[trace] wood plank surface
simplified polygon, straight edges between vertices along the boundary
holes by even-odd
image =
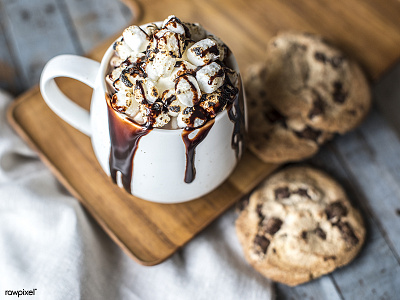
[[[103,41],[116,33],[121,31],[131,22],[132,18],[131,14],[124,13],[119,1],[101,0],[88,0],[84,1],[76,0],[71,0],[62,2],[71,17],[70,19],[82,47],[83,53],[87,53]],[[130,11],[127,7],[124,11]]]
[[[400,143],[395,133],[391,130],[387,130],[388,125],[374,110],[360,128],[355,131],[336,141],[336,146],[343,162],[347,167],[353,178],[357,178],[359,189],[363,191],[366,203],[370,209],[377,224],[385,232],[388,244],[392,246],[400,264],[400,242],[399,238],[400,232],[399,212],[400,206],[400,162],[399,158]],[[376,216],[385,216],[383,219]]]
[[[118,0],[103,0],[99,1],[89,0],[37,0],[33,1],[27,0],[0,0],[0,87],[15,95],[20,93],[37,84],[42,70],[46,62],[51,58],[57,55],[66,53],[83,55],[108,38],[113,36],[132,21],[132,14],[129,8]],[[128,4],[133,5],[131,0],[126,0]]]
[[[399,116],[400,108],[400,64],[397,64],[394,68],[390,69],[377,83],[374,88],[374,97],[376,105],[382,113],[386,119],[393,127],[399,137],[400,137],[400,120]]]
[[[3,17],[2,19],[1,8],[0,11],[0,46],[1,44],[0,51],[0,89],[7,89],[11,93],[16,94],[19,84],[17,78],[16,68],[8,46],[7,45],[2,23]]]
[[[56,0],[42,0],[38,6],[35,1],[25,0],[17,0],[13,1],[3,1],[2,8],[5,20],[3,21],[9,31],[11,51],[14,51],[18,61],[17,63],[20,68],[20,78],[22,87],[26,89],[34,84],[38,83],[42,68],[49,59],[57,55],[65,53],[76,54],[77,50],[74,46],[74,42],[68,32],[67,28],[64,23],[62,14],[58,8]],[[36,44],[40,46],[40,42],[43,37],[43,32],[40,28],[46,28],[46,38],[54,42],[50,43],[46,43],[41,47],[29,47],[28,45]]]
[[[144,9],[143,18],[137,21],[143,23],[164,19],[170,14],[175,14],[183,20],[187,20],[199,22],[209,30],[223,39],[238,58],[239,66],[243,71],[248,64],[261,60],[268,40],[280,30],[292,29],[318,33],[324,36],[335,43],[351,56],[355,57],[366,69],[371,77],[376,80],[398,60],[400,56],[400,2],[396,0],[379,1],[375,0],[322,0],[318,1],[296,0],[236,0],[232,1],[224,0],[207,0],[190,1],[162,0],[150,1],[140,0]]]
[[[398,259],[398,252],[390,248],[390,241],[384,229],[377,224],[377,213],[368,203],[381,203],[386,202],[358,185],[365,180],[357,175],[355,178],[354,173],[349,169],[349,163],[344,162],[340,149],[340,145],[342,141],[352,136],[352,133],[342,137],[338,137],[332,142],[327,145],[315,156],[307,162],[329,173],[335,178],[344,186],[347,193],[354,206],[361,210],[367,230],[367,236],[365,244],[358,257],[348,265],[337,270],[329,276],[336,286],[342,298],[347,299],[395,299],[400,292],[400,267]],[[371,115],[361,127],[361,129],[365,128],[369,122],[373,122],[378,113],[374,110]],[[285,298],[292,294],[297,292],[297,287],[292,290],[285,289],[286,287],[278,286],[285,294]],[[382,134],[386,132],[394,132],[386,123],[385,126],[379,127]],[[392,183],[379,179],[379,174],[375,174],[375,180],[381,184],[388,186]],[[374,189],[379,190],[378,184],[371,184],[370,190]],[[383,145],[378,151],[382,154],[385,150]],[[367,150],[371,146],[361,143]],[[387,216],[383,214],[379,219],[383,219]],[[394,225],[399,220],[392,220]],[[308,284],[303,287],[308,291]],[[368,162],[364,161],[364,165],[368,165]],[[355,139],[355,143],[359,142]],[[400,152],[400,145],[398,149]]]

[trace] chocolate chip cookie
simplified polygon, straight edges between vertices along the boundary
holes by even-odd
[[[240,214],[236,222],[236,231],[243,248],[246,259],[258,272],[271,279],[292,286],[301,284],[333,271],[333,270],[350,262],[360,250],[365,238],[365,230],[360,213],[352,207],[342,187],[326,174],[322,172],[309,167],[291,167],[278,172],[265,181],[250,197],[248,204]]]
[[[269,74],[265,78],[265,85],[269,95],[268,101],[282,114],[288,117],[300,115],[306,124],[316,129],[334,133],[344,133],[356,127],[366,115],[371,105],[371,96],[368,83],[363,73],[357,63],[345,56],[343,52],[331,45],[319,36],[305,33],[291,32],[283,32],[270,40],[267,47],[266,62]]]
[[[333,134],[325,132],[308,125],[302,120],[301,116],[292,116],[286,117],[271,106],[268,101],[268,89],[265,85],[267,74],[267,67],[264,63],[259,63],[248,68],[245,80],[246,93],[248,106],[249,126],[249,146],[256,155],[265,162],[280,163],[291,161],[295,161],[307,158],[315,154],[318,150],[320,145],[333,136]]]

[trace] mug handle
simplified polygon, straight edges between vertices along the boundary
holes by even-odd
[[[84,83],[94,89],[95,82],[100,66],[98,62],[84,57],[73,55],[61,55],[51,59],[45,66],[42,72],[40,80],[40,87],[41,93],[46,103],[53,111],[57,115],[72,126],[88,136],[91,136],[90,123],[90,119],[89,112],[78,105],[64,95],[58,87],[54,79],[58,77],[66,77],[78,80]]]

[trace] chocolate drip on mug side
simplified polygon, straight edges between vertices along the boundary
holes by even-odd
[[[207,122],[204,126],[197,129],[184,129],[182,132],[182,139],[185,145],[186,151],[186,160],[185,177],[184,179],[185,183],[192,183],[195,178],[196,172],[194,160],[196,147],[205,139],[212,127],[215,121],[216,120],[212,119]],[[189,136],[194,130],[198,130],[197,134],[193,138],[189,138]]]
[[[140,139],[149,133],[153,129],[149,126],[142,126],[138,125],[128,118],[123,118],[120,113],[114,110],[111,105],[111,101],[110,97],[106,95],[109,121],[109,129],[111,144],[109,164],[110,170],[110,175],[114,183],[117,183],[117,172],[121,172],[122,184],[127,192],[131,193],[131,186],[133,170],[134,158]]]
[[[227,108],[229,118],[234,124],[234,129],[232,135],[231,143],[232,149],[235,149],[236,158],[239,159],[242,153],[240,150],[244,151],[243,150],[245,146],[245,124],[244,105],[243,92],[238,92],[233,102],[229,108]],[[241,79],[239,75],[239,80],[238,84],[240,90],[241,88]]]

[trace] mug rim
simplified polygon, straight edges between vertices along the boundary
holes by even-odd
[[[106,84],[106,72],[108,68],[108,65],[114,52],[113,46],[115,42],[121,39],[123,35],[119,35],[108,48],[103,56],[100,64],[99,73],[101,84],[102,92],[103,96],[107,91]],[[230,67],[237,72],[240,79],[241,75],[237,61],[232,51],[231,50],[229,55],[228,60]],[[169,129],[157,128],[152,128],[152,131],[161,132],[164,134],[175,134],[184,130],[184,128]],[[194,132],[206,125],[212,120],[216,123],[222,118],[223,118],[225,114],[227,118],[228,113],[224,114],[223,112],[227,110],[225,109],[219,112],[216,117],[206,122],[203,126],[193,129]],[[143,24],[137,26],[146,26],[151,24],[155,24],[158,26],[162,25],[163,21],[159,21],[155,22],[151,22]],[[243,86],[240,82],[242,81],[239,79],[239,93],[244,93]],[[206,33],[214,36],[213,34],[206,30]],[[121,116],[125,118],[125,115],[120,113]],[[140,126],[138,123],[132,123],[135,125]]]

